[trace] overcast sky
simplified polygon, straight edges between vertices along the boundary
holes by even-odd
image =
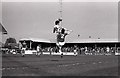
[[[77,35],[80,34],[80,39],[88,39],[90,35],[93,39],[97,39],[99,37],[102,39],[117,39],[118,37],[118,7],[117,2],[63,2],[63,27],[73,30],[73,32],[68,36],[67,37],[67,41],[69,41],[77,39]],[[8,37],[13,37],[17,39],[17,41],[22,38],[43,38],[52,40],[56,38],[55,37],[56,35],[52,33],[54,22],[59,16],[58,9],[59,11],[59,3],[57,2],[2,2],[2,22],[5,28],[6,28],[8,32],[8,36],[3,36],[3,38]]]

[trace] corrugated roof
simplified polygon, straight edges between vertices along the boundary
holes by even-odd
[[[77,39],[71,42],[67,42],[70,43],[106,43],[115,42],[119,42],[118,39]]]
[[[110,43],[113,42],[111,43],[118,42],[119,42],[118,39],[75,39],[77,40],[70,41],[66,41],[66,43]],[[23,38],[19,40],[22,41],[26,40],[27,41],[40,42],[52,43],[56,43],[56,40],[55,39],[53,40],[42,39],[34,38]]]
[[[39,42],[43,42],[50,43],[50,41],[46,39],[42,39],[34,38],[23,38],[18,41],[25,41],[23,40],[28,41]]]

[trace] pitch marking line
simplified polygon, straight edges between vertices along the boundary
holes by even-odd
[[[97,63],[101,63],[103,62],[99,62]]]
[[[87,63],[74,63],[72,64],[60,65],[57,66],[60,67],[65,67],[70,66],[81,65],[79,64],[84,65]],[[97,64],[101,64],[103,62],[100,61],[98,62],[92,62],[92,64],[95,64],[93,65]]]
[[[29,68],[27,67],[17,68],[11,67],[13,68],[8,67],[6,68],[4,68],[0,69],[1,70],[11,70],[20,69],[24,69],[22,70]]]

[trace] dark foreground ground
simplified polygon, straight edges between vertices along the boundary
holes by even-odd
[[[111,56],[100,55],[94,56],[96,55],[90,55],[82,56],[84,55],[74,56],[65,56],[62,58],[59,57],[61,56],[54,56],[44,55],[40,56],[30,55],[26,55],[25,57],[21,57],[21,55],[15,55],[7,54],[2,56],[2,75],[5,76],[118,76],[118,56],[110,55]]]

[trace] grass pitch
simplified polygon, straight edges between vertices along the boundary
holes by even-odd
[[[63,56],[63,58],[59,57],[61,56],[43,55],[39,56],[31,55],[26,55],[25,57],[21,57],[21,55],[4,54],[3,56],[2,54],[2,75],[5,76],[118,76],[118,56],[110,55],[111,56],[99,55],[87,55],[69,56]]]

